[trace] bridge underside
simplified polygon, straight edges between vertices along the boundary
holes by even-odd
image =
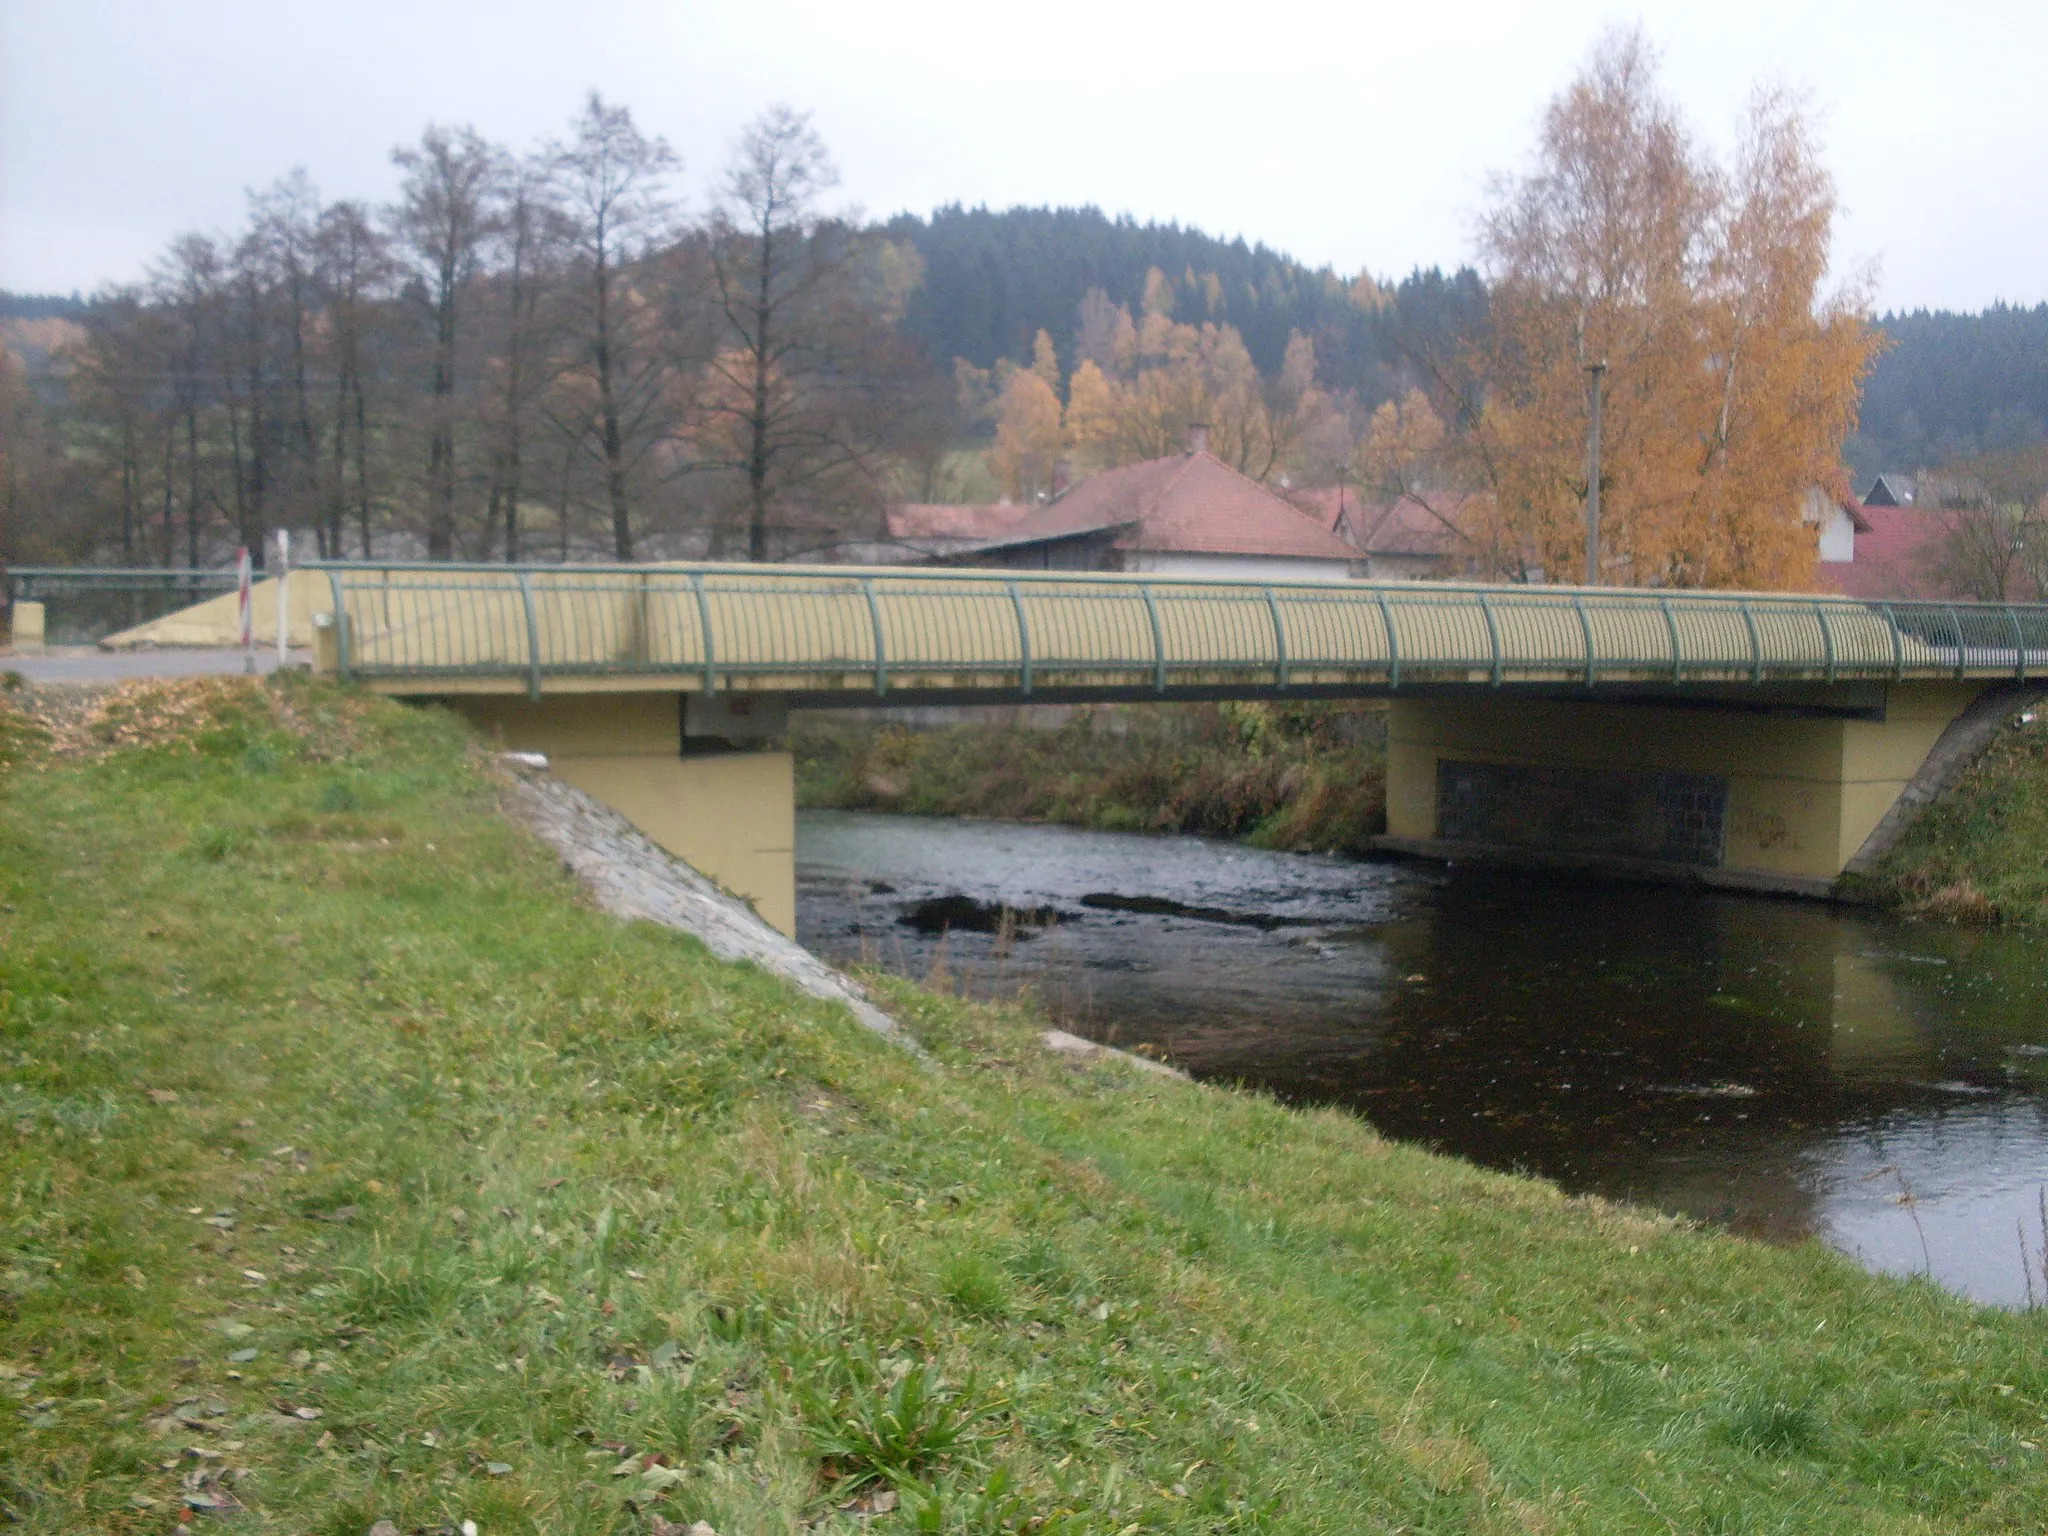
[[[1650,689],[1597,698],[1536,691],[1395,696],[1390,709],[1385,848],[1406,854],[1578,868],[1803,895],[1826,895],[1878,830],[1938,744],[1992,684],[1911,682],[1784,689],[1769,698],[1741,689],[1677,695]],[[561,777],[619,810],[655,840],[755,904],[768,921],[793,932],[795,912],[793,771],[784,738],[790,708],[848,702],[845,693],[713,695],[639,691],[527,696],[506,693],[438,695],[504,749],[544,752]],[[972,702],[901,693],[895,703]]]

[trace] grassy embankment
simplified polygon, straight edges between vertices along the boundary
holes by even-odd
[[[1254,704],[1114,706],[1080,712],[1056,731],[974,723],[917,730],[799,717],[793,733],[801,805],[1062,822],[1105,830],[1171,831],[1244,839],[1266,847],[1363,852],[1384,824],[1384,708],[1352,705]]]
[[[1915,914],[1985,921],[2048,923],[2048,709],[2035,709],[2031,722],[2004,729],[1943,799],[1928,807],[1882,864],[1866,888],[1876,898]]]
[[[356,1536],[382,1518],[405,1530],[659,1532],[703,1518],[724,1534],[875,1528],[969,1532],[2013,1532],[2048,1525],[2048,1315],[1980,1311],[1925,1286],[1871,1277],[1817,1246],[1770,1250],[1384,1142],[1354,1118],[1047,1056],[1021,1016],[892,985],[888,1000],[931,1050],[924,1064],[758,971],[718,963],[685,937],[599,916],[545,850],[496,813],[490,774],[452,721],[316,686],[216,683],[139,692],[56,756],[16,719],[0,731],[0,1094],[0,1500],[25,1531],[168,1531],[181,1505],[244,1510],[227,1528]]]

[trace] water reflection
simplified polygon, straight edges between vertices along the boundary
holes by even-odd
[[[2044,1239],[2037,1193],[2048,1181],[2048,947],[2038,937],[1907,924],[1815,904],[1272,854],[1190,839],[1135,837],[1059,828],[806,812],[799,825],[799,931],[820,951],[924,975],[938,962],[965,985],[994,991],[1029,985],[1081,1029],[1128,1044],[1151,1042],[1199,1075],[1255,1083],[1290,1099],[1352,1105],[1385,1131],[1492,1165],[1540,1172],[1571,1188],[1642,1201],[1776,1240],[1816,1233],[1879,1268],[1921,1272],[1986,1300],[2025,1301],[2019,1230],[2038,1251]],[[900,920],[918,902],[947,895],[1058,916],[1055,927],[927,934]]]

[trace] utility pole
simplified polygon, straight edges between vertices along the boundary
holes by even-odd
[[[1601,420],[1604,376],[1608,366],[1604,361],[1587,365],[1590,378],[1588,477],[1586,499],[1586,585],[1600,585]]]

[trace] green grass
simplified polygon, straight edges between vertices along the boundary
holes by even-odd
[[[2037,708],[2030,723],[2005,728],[1945,797],[1924,811],[1866,885],[1878,899],[1920,915],[2037,924],[2048,922],[2048,709]]]
[[[975,723],[919,730],[800,718],[794,732],[799,802],[808,806],[1058,822],[1116,831],[1172,831],[1235,838],[1275,848],[1364,852],[1384,825],[1384,708],[1366,705],[1248,703],[1079,709],[1061,729],[1042,730]]]
[[[595,914],[547,852],[496,813],[498,791],[455,722],[315,686],[233,683],[137,694],[86,757],[22,756],[0,786],[0,1500],[25,1531],[167,1531],[193,1496],[243,1505],[227,1529],[358,1536],[380,1518],[407,1530],[629,1532],[706,1519],[722,1534],[850,1530],[872,1509],[874,1530],[978,1532],[2011,1532],[2048,1525],[2048,1318],[1975,1309],[1923,1285],[1870,1277],[1817,1246],[1770,1250],[1384,1142],[1354,1118],[1047,1055],[1022,1017],[887,983],[889,1004],[932,1052],[925,1065],[760,972],[716,962],[692,940]]]

